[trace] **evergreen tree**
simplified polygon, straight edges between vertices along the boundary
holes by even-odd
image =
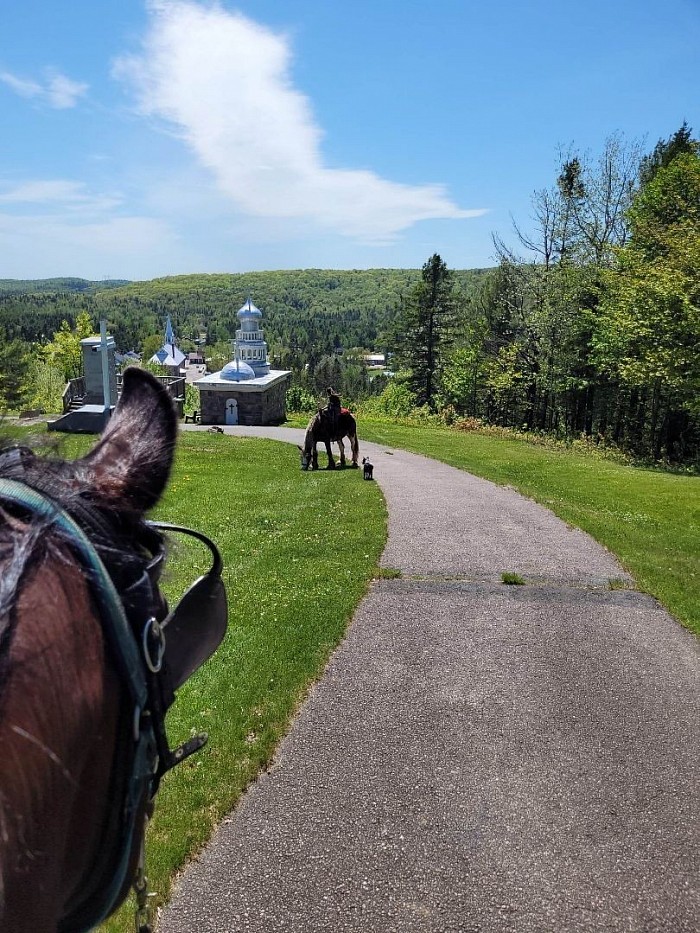
[[[447,352],[452,344],[456,322],[457,307],[452,273],[438,254],[434,254],[422,267],[421,280],[402,303],[397,316],[394,334],[397,358],[400,365],[408,371],[407,385],[415,395],[418,405],[425,405],[434,410]]]
[[[641,186],[644,186],[653,180],[659,170],[668,166],[676,156],[682,153],[694,154],[698,152],[698,142],[692,139],[692,131],[685,120],[683,124],[668,140],[659,140],[652,153],[644,157],[641,162],[639,174]]]
[[[29,346],[22,341],[16,339],[8,341],[3,340],[0,333],[0,409],[9,410],[18,410],[25,406],[29,394],[28,381],[29,383],[30,357]]]

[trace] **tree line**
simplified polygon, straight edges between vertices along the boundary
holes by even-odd
[[[436,254],[423,267],[421,280],[401,305],[391,333],[409,405],[458,416],[471,416],[489,423],[572,438],[582,435],[655,460],[696,461],[700,458],[700,146],[686,124],[645,155],[637,144],[626,145],[618,135],[609,139],[597,161],[575,152],[561,153],[560,170],[551,187],[533,194],[533,231],[514,226],[513,245],[494,240],[500,265],[460,302],[451,272]]]
[[[357,400],[382,390],[382,380],[370,377],[361,362],[363,352],[387,349],[381,338],[398,304],[421,277],[418,269],[392,269],[334,271],[313,269],[237,274],[175,276],[130,284],[88,282],[71,278],[18,283],[0,279],[0,368],[6,377],[0,388],[0,409],[56,405],[56,384],[61,382],[61,354],[52,349],[57,334],[65,344],[66,329],[75,332],[79,318],[87,314],[95,329],[103,317],[119,351],[136,350],[147,360],[162,345],[166,318],[170,316],[182,351],[195,350],[204,339],[204,351],[211,369],[218,369],[232,358],[231,341],[238,326],[237,312],[249,295],[263,312],[263,326],[273,367],[291,370],[305,402],[326,390],[324,385],[335,384],[347,397]],[[482,270],[465,270],[455,273],[457,285],[466,292],[487,273]],[[56,371],[52,376],[46,369],[49,356]],[[62,373],[69,379],[70,363]]]

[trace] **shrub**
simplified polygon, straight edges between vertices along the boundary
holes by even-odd
[[[361,409],[362,413],[369,416],[373,415],[388,416],[396,418],[410,417],[414,413],[416,400],[414,394],[405,384],[398,380],[392,380],[385,388],[380,395],[369,399],[362,403]]]
[[[317,410],[317,404],[316,399],[308,390],[301,386],[297,385],[293,385],[287,390],[286,397],[286,407],[288,411],[295,412],[311,412]]]

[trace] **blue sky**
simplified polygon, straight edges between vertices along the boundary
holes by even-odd
[[[700,133],[700,0],[592,0],[571,6],[546,0],[401,0],[285,0],[144,2],[140,0],[27,0],[4,5],[0,18],[0,278],[34,278],[63,275],[139,279],[172,274],[292,268],[418,267],[435,251],[454,269],[494,264],[493,232],[512,243],[511,216],[527,230],[532,192],[551,185],[557,176],[557,150],[572,145],[595,158],[611,133],[644,142],[647,150],[686,121]]]

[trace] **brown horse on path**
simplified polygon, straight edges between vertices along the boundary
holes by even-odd
[[[358,468],[359,448],[355,419],[349,410],[342,408],[335,427],[330,417],[321,410],[308,422],[303,446],[298,446],[301,453],[301,470],[318,470],[317,442],[324,442],[328,458],[328,470],[336,469],[331,449],[331,442],[337,442],[340,453],[340,468],[345,467],[346,462],[343,438],[348,437],[350,441],[352,453],[351,467]]]
[[[120,905],[134,881],[138,898],[137,929],[147,930],[145,877],[140,866],[146,817],[163,773],[204,743],[204,735],[171,752],[163,720],[176,690],[219,643],[226,629],[226,598],[221,579],[221,560],[212,542],[198,532],[145,522],[143,514],[159,500],[170,474],[177,432],[177,418],[168,395],[153,376],[132,367],[125,372],[121,400],[99,443],[84,457],[72,463],[39,456],[23,447],[6,447],[0,454],[0,930],[27,933],[90,930]],[[163,532],[183,530],[205,542],[213,555],[212,570],[194,583],[171,613],[157,586],[165,555]]]

